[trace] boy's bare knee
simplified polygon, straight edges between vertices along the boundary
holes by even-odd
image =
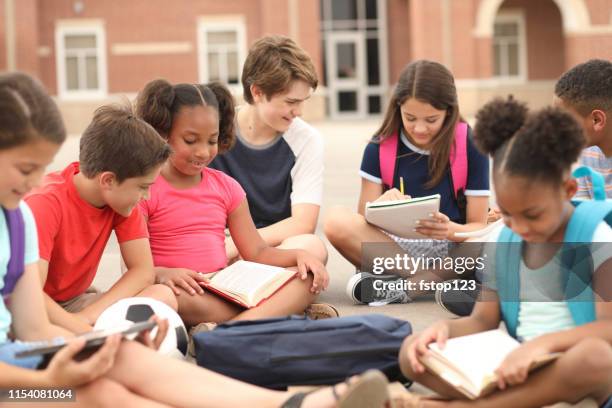
[[[155,284],[144,289],[138,296],[149,297],[160,301],[171,307],[173,310],[178,311],[178,302],[172,290],[168,286],[161,284]]]
[[[320,238],[313,234],[302,234],[285,239],[278,248],[285,249],[300,249],[305,250],[316,257],[324,264],[326,263],[328,254],[326,246]]]
[[[321,263],[326,264],[328,257],[328,252],[326,247],[324,243],[320,238],[313,234],[310,234],[303,236],[305,243],[305,247],[310,253],[318,258]]]

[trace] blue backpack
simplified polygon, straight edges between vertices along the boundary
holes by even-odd
[[[372,368],[382,370],[391,381],[403,379],[398,362],[399,350],[404,339],[413,332],[409,322],[382,315],[369,315],[313,320],[300,316],[249,321],[240,321],[220,325],[212,331],[197,333],[193,337],[198,365],[245,382],[274,389],[282,389],[294,385],[329,385],[343,381],[349,376],[361,373]]]
[[[590,247],[595,230],[601,222],[605,222],[612,227],[612,201],[606,200],[604,177],[588,167],[580,167],[574,171],[573,177],[591,176],[594,192],[594,200],[586,201],[571,201],[575,208],[566,230],[562,252],[561,264],[563,269],[562,274],[565,280],[565,299],[572,299],[567,303],[575,324],[580,325],[596,320],[592,282],[593,266]],[[509,333],[515,338],[520,305],[520,278],[519,274],[521,255],[521,238],[505,226],[498,239],[498,243],[515,243],[510,245],[498,245],[496,255],[496,277],[502,316]]]
[[[2,207],[8,228],[10,247],[10,256],[7,268],[7,273],[4,277],[4,285],[0,293],[6,300],[13,291],[16,284],[24,271],[25,263],[24,259],[25,255],[25,226],[23,216],[19,208],[12,210],[8,210]]]

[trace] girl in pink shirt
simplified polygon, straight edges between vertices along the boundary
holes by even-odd
[[[189,326],[203,322],[220,322],[232,319],[255,319],[301,313],[328,284],[328,275],[322,262],[325,257],[324,253],[316,256],[302,250],[279,249],[268,246],[258,233],[252,220],[244,191],[236,181],[223,173],[206,167],[217,154],[228,149],[234,141],[234,107],[232,97],[228,90],[220,84],[199,85],[189,84],[172,85],[164,80],[156,80],[147,84],[138,97],[138,115],[152,126],[166,139],[173,150],[173,154],[163,167],[160,175],[151,188],[150,197],[140,205],[147,220],[157,279],[173,289],[178,298],[179,312]],[[242,259],[265,264],[287,267],[297,267],[299,279],[293,280],[260,306],[246,310],[211,293],[205,293],[199,283],[203,279],[197,272],[212,272],[228,266],[225,248],[225,229],[227,225]]]

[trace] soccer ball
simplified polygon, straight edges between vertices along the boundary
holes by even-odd
[[[143,297],[133,297],[120,300],[104,310],[97,320],[94,329],[107,329],[131,322],[139,322],[148,320],[154,314],[160,317],[168,320],[169,326],[168,332],[159,349],[159,353],[169,356],[179,358],[184,358],[187,352],[188,336],[186,329],[180,317],[171,307],[160,301],[151,298]],[[150,336],[154,337],[157,329],[153,329]]]

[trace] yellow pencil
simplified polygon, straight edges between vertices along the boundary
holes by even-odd
[[[404,194],[404,182],[403,177],[400,177],[400,191],[403,196]]]

